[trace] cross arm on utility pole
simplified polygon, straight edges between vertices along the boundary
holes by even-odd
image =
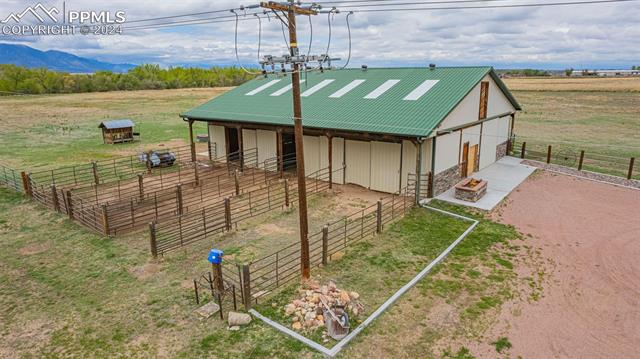
[[[287,12],[292,11],[298,15],[317,15],[317,11],[310,8],[302,7],[296,5],[292,3],[285,4],[272,1],[267,2],[261,2],[260,5],[261,7],[269,9],[276,11],[280,11]]]

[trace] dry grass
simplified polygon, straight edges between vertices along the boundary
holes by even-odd
[[[578,77],[570,78],[548,78],[542,77],[540,78],[508,78],[504,80],[507,85],[511,90],[520,91],[578,91],[585,92],[583,91],[630,92],[640,92],[640,77],[616,78],[596,78],[586,77],[582,78]]]

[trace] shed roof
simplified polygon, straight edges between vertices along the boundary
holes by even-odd
[[[437,67],[433,69],[425,68],[406,68],[352,69],[305,73],[301,77],[302,108],[304,127],[422,137],[429,136],[433,130],[486,75],[490,74],[515,108],[520,109],[519,105],[491,67]],[[270,75],[252,80],[181,115],[182,117],[197,120],[223,121],[277,125],[293,125],[290,77],[280,77]]]
[[[104,121],[100,123],[99,128],[113,129],[126,128],[133,127],[136,125],[135,124],[132,120],[128,119],[118,119],[120,120],[116,120]]]

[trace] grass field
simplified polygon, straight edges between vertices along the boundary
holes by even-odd
[[[208,263],[193,252],[175,253],[155,262],[150,259],[146,233],[141,232],[107,240],[70,222],[66,217],[48,211],[7,190],[0,189],[0,357],[210,357],[219,349],[218,357],[319,357],[316,353],[256,322],[238,331],[228,331],[225,324],[216,319],[201,321],[195,317],[192,285],[193,273],[208,270]],[[537,261],[537,253],[531,253],[525,239],[509,227],[493,223],[481,215],[438,203],[446,209],[480,218],[481,224],[434,273],[423,281],[354,341],[342,357],[368,357],[375,348],[388,357],[469,357],[461,344],[470,339],[494,344],[508,353],[508,338],[484,338],[483,330],[491,324],[503,301],[514,296],[536,301],[544,271],[523,275],[512,270],[515,262]],[[52,167],[135,152],[144,147],[187,143],[187,127],[177,114],[224,91],[219,89],[185,89],[175,90],[0,98],[0,161],[17,168]],[[561,141],[605,153],[627,156],[638,154],[640,143],[640,99],[637,90],[640,79],[595,83],[601,79],[576,79],[564,84],[553,79],[537,80],[510,79],[508,83],[525,110],[516,116],[517,135],[543,141]],[[339,285],[361,291],[368,313],[460,234],[461,222],[417,209],[379,236],[344,252],[344,258],[313,274],[337,280]],[[98,125],[101,120],[130,117],[136,121],[143,141],[120,146],[103,145]],[[260,304],[260,309],[278,319],[277,306],[284,297],[276,297]],[[278,223],[295,223],[295,212],[277,216]],[[241,228],[242,241],[257,234],[249,228]],[[250,222],[259,226],[269,226],[271,217]],[[278,232],[275,236],[280,241],[296,236]],[[206,132],[205,127],[196,126],[196,133]],[[233,249],[232,235],[228,246]]]

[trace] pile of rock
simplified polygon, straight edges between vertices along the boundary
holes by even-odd
[[[326,285],[320,286],[317,282],[309,281],[298,291],[299,298],[284,306],[284,313],[286,317],[291,317],[292,321],[292,327],[294,330],[313,329],[324,326],[325,322],[324,313],[324,306],[323,302],[330,307],[335,305],[342,306],[354,317],[356,317],[364,312],[364,307],[359,300],[359,293],[338,289],[335,283],[331,281]]]

